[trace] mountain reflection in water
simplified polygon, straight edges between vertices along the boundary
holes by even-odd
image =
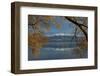
[[[83,50],[81,50],[81,57],[80,55],[80,51],[76,50],[75,51],[76,47],[78,50],[78,46],[75,44],[80,42],[77,41],[77,43],[75,39],[73,40],[72,41],[72,36],[51,36],[47,38],[49,39],[47,40],[49,40],[47,44],[41,48],[39,52],[40,52],[38,57],[37,58],[33,56],[35,55],[32,54],[32,49],[30,48],[28,48],[28,58],[29,62],[31,60],[46,60],[61,59],[74,59],[83,58],[87,58],[88,57],[88,53],[87,48]],[[77,37],[80,38],[82,37]]]

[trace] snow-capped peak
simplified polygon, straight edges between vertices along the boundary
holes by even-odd
[[[63,33],[57,33],[55,34],[48,34],[45,36],[73,36],[73,34],[69,34]]]

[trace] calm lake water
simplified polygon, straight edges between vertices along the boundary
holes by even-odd
[[[86,55],[88,55],[87,51],[88,53],[87,48],[85,50],[81,50],[81,53],[79,50],[75,50],[76,47],[77,49],[77,46],[75,40],[73,41],[69,40],[71,39],[67,37],[68,38],[63,37],[65,38],[57,37],[55,38],[50,38],[48,44],[47,44],[42,48],[40,49],[40,53],[38,57],[37,58],[33,56],[35,55],[32,54],[32,49],[30,48],[28,48],[28,60],[46,60],[61,59],[76,59],[81,58],[85,58],[89,57]]]

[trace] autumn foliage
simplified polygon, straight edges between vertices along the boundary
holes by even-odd
[[[33,48],[32,49],[32,52],[34,56],[34,57],[38,57],[38,56],[40,52],[40,50],[46,43],[47,45],[48,39],[49,38],[44,35],[44,32],[46,32],[50,31],[51,26],[53,25],[54,26],[58,29],[62,28],[61,27],[61,24],[56,21],[55,17],[51,16],[33,16],[29,15],[28,19],[29,18],[28,22],[29,20],[28,24],[29,23],[28,25],[32,27],[33,31],[32,33],[29,33],[28,39],[28,43],[29,47]],[[81,17],[60,17],[65,20],[63,21],[66,21],[67,20],[74,24],[76,29],[74,35],[76,39],[77,37],[76,38],[77,33],[81,32],[85,35],[84,36],[79,42],[81,43],[77,44],[78,46],[78,48],[79,50],[87,48],[88,45],[87,40],[88,42],[87,31],[87,27],[88,29],[87,24],[87,19],[85,18],[84,17],[82,21]],[[50,21],[52,24],[52,25],[50,25]]]
[[[29,34],[28,39],[28,44],[32,49],[32,51],[35,56],[36,58],[39,53],[39,50],[47,43],[48,39],[48,38],[44,36],[40,33],[32,33],[34,34]]]

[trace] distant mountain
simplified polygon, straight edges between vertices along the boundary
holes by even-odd
[[[49,36],[48,38],[48,42],[45,46],[44,44],[44,47],[57,48],[64,48],[68,47],[73,48],[71,47],[76,47],[76,43],[77,43],[79,42],[75,40],[77,39],[72,37],[74,36],[69,35],[71,36],[59,35],[55,35],[53,36]],[[80,37],[76,38],[78,39],[82,38]]]
[[[45,36],[49,37],[58,36],[74,36],[74,34],[70,34],[62,33],[57,33],[55,34],[48,34]],[[78,37],[82,37],[82,35],[77,35]]]
[[[73,36],[73,34],[69,34],[63,33],[57,33],[55,34],[47,34],[46,36],[50,37],[53,36]]]
[[[48,43],[45,45],[43,46],[47,48],[47,47],[54,48],[64,48],[68,47],[72,48],[78,46],[75,44],[80,42],[78,40],[82,38],[82,36],[81,35],[77,37],[77,39],[72,37],[75,35],[71,34],[58,33],[56,34],[48,34],[47,38],[48,36]]]
[[[66,35],[56,35],[52,36],[49,36],[48,39],[49,42],[75,42],[75,41],[80,39],[81,38],[83,37],[77,37],[77,39],[75,38],[72,37],[74,36],[68,35],[70,36]]]

